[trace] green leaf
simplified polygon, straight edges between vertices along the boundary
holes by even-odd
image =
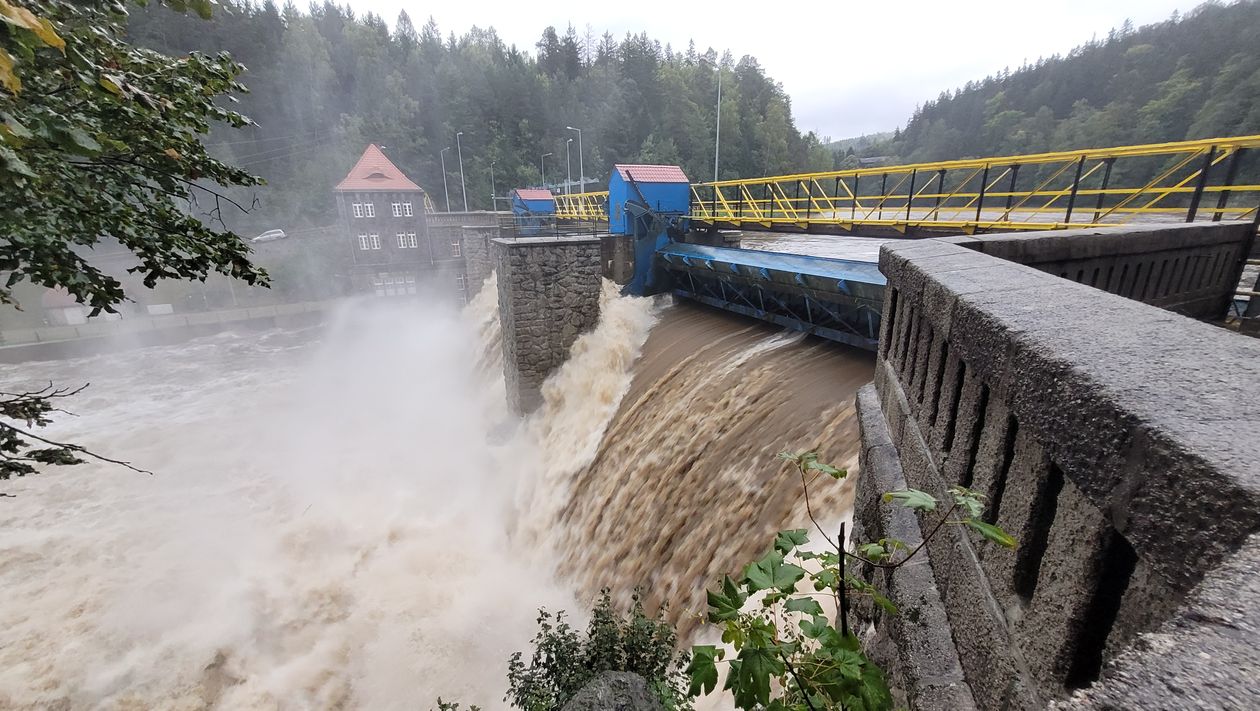
[[[783,555],[779,552],[772,550],[764,556],[761,560],[751,564],[745,569],[745,580],[748,591],[752,593],[764,590],[776,589],[786,592],[794,592],[796,583],[804,577],[805,571],[798,566],[784,563]]]
[[[797,546],[803,545],[808,542],[808,534],[807,529],[794,529],[781,531],[777,534],[774,543],[774,549],[785,555],[790,552]]]
[[[823,636],[830,627],[828,621],[820,615],[816,615],[809,619],[799,621],[798,625],[805,636],[811,639],[818,639]]]
[[[784,609],[789,612],[799,612],[811,615],[823,615],[823,610],[820,604],[815,600],[811,598],[792,598],[786,602]]]
[[[965,512],[967,516],[979,518],[982,514],[983,508],[981,501],[982,495],[960,486],[955,486],[949,490],[956,504]]]
[[[710,693],[717,687],[718,675],[715,660],[721,658],[722,651],[711,645],[693,646],[691,661],[686,671],[690,679],[689,694],[693,697]]]
[[[937,500],[928,493],[914,489],[905,490],[885,493],[882,499],[886,502],[895,502],[905,507],[913,510],[927,512],[937,510]]]
[[[806,463],[806,469],[820,472],[829,475],[836,479],[840,479],[847,476],[847,470],[840,469],[825,463],[820,462],[816,460],[811,460]]]
[[[709,611],[708,618],[710,622],[721,622],[737,618],[747,598],[746,596],[729,576],[724,576],[720,592],[708,591],[707,596]]]
[[[878,562],[889,554],[882,544],[876,543],[868,543],[858,546],[858,551],[861,556],[870,560]]]
[[[751,709],[757,704],[764,706],[769,704],[771,681],[784,673],[785,667],[775,654],[773,648],[753,647],[745,647],[732,664],[726,687],[732,691],[736,705],[746,709]]]
[[[969,518],[964,521],[967,525],[978,531],[987,539],[1007,548],[1015,548],[1017,544],[1016,540],[999,527],[973,518]]]

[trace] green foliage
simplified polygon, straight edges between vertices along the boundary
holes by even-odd
[[[250,69],[242,79],[254,91],[241,97],[241,109],[260,124],[246,136],[216,136],[211,150],[222,159],[239,161],[269,180],[267,189],[258,191],[266,223],[250,218],[250,229],[330,224],[337,217],[330,191],[369,141],[384,144],[392,160],[428,191],[440,209],[444,206],[441,149],[453,148],[445,157],[453,208],[463,208],[454,135],[460,130],[469,208],[482,210],[490,206],[492,160],[497,194],[540,182],[540,155],[550,152],[545,170],[548,183],[566,178],[566,140],[571,138],[571,176],[579,178],[578,135],[566,126],[581,127],[586,177],[606,182],[612,163],[645,160],[679,162],[693,180],[712,178],[718,73],[722,72],[722,177],[735,177],[831,167],[830,157],[815,135],[799,131],[793,123],[788,96],[752,57],[737,57],[710,49],[677,51],[641,33],[616,37],[562,27],[543,30],[536,47],[513,47],[490,28],[445,36],[435,23],[399,14],[392,31],[382,18],[322,0],[314,3],[232,2],[232,12],[217,13],[209,25],[158,7],[133,12],[128,30],[138,43],[168,53],[228,51]],[[817,164],[820,149],[826,162]]]
[[[647,615],[637,593],[629,614],[623,617],[615,612],[609,592],[605,589],[596,603],[585,636],[572,628],[561,613],[553,614],[541,610],[538,618],[539,630],[533,641],[533,652],[527,665],[519,651],[509,659],[509,689],[507,700],[516,708],[526,711],[552,711],[560,708],[593,678],[606,671],[627,671],[643,677],[656,692],[667,709],[690,709],[687,690],[688,679],[685,671],[689,656],[675,652],[676,634],[659,613],[655,618]]]
[[[1069,51],[971,82],[921,105],[896,137],[858,148],[863,156],[892,155],[902,162],[1027,153],[1260,133],[1260,49],[1253,40],[1260,27],[1260,2],[1246,1],[1230,3],[1206,3],[1182,16],[1136,29],[1125,26]]]
[[[832,550],[819,552],[801,549],[810,541],[804,529],[781,531],[769,551],[745,568],[741,578],[724,577],[718,590],[708,592],[708,621],[723,626],[722,640],[731,650],[706,644],[693,647],[688,673],[692,697],[715,692],[721,676],[721,664],[727,665],[724,692],[729,692],[736,707],[743,710],[818,711],[832,709],[883,711],[892,707],[892,697],[881,669],[864,654],[859,640],[848,628],[848,600],[851,595],[867,595],[890,615],[898,611],[862,573],[873,567],[894,568],[906,563],[922,548],[923,542],[912,548],[902,541],[891,539],[855,544],[851,553],[839,547],[844,534],[832,538],[817,527]],[[950,507],[939,514],[940,502],[927,492],[911,489],[886,493],[884,500],[924,515],[939,515],[927,538],[934,536],[946,524],[966,525],[997,544],[1012,548],[1015,543],[1002,529],[982,521],[983,496],[960,486],[949,489]],[[779,457],[794,466],[806,488],[809,474],[844,473],[818,461],[816,452],[783,453]],[[833,600],[838,614],[834,627],[818,597]],[[761,605],[744,609],[758,595]],[[858,571],[845,564],[851,558]]]
[[[163,279],[201,279],[215,271],[252,284],[266,285],[266,273],[251,263],[247,244],[222,224],[223,186],[258,186],[259,178],[210,157],[200,141],[213,127],[242,128],[251,123],[244,115],[219,106],[245,90],[235,79],[244,68],[225,55],[191,54],[177,58],[129,45],[122,37],[127,8],[121,0],[0,0],[0,196],[0,270],[8,275],[0,290],[0,303],[14,303],[13,287],[23,281],[65,290],[97,312],[109,311],[126,298],[121,283],[88,260],[94,248],[119,246],[135,257],[132,268],[150,289]],[[0,479],[32,474],[38,465],[78,465],[84,455],[120,464],[75,445],[50,441],[28,430],[47,425],[56,401],[77,392],[50,386],[42,391],[2,395],[0,402]],[[166,0],[169,9],[209,17],[211,0]]]
[[[161,279],[201,279],[216,271],[251,283],[265,283],[266,275],[251,264],[246,244],[234,233],[214,227],[225,201],[217,186],[257,186],[258,178],[210,157],[199,140],[215,125],[240,128],[251,123],[241,114],[221,107],[217,100],[245,90],[235,79],[243,68],[226,56],[190,55],[174,58],[127,44],[122,38],[125,8],[122,2],[47,0],[10,5],[6,0],[0,10],[6,17],[19,11],[26,25],[0,24],[0,49],[13,59],[11,80],[0,77],[9,91],[0,104],[0,187],[6,202],[0,213],[0,270],[9,274],[0,291],[0,302],[12,303],[12,287],[21,280],[64,289],[96,311],[108,311],[125,298],[120,282],[88,261],[87,252],[100,245],[121,245],[137,258],[131,271],[142,274],[145,286],[152,287]],[[209,12],[208,1],[172,3],[173,8]],[[37,18],[39,31],[29,29],[31,17]]]

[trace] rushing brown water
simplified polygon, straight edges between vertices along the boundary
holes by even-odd
[[[768,546],[776,530],[808,526],[799,478],[775,456],[782,450],[818,449],[824,460],[857,472],[858,437],[853,402],[857,388],[870,380],[874,360],[866,353],[691,303],[678,303],[666,309],[652,330],[635,367],[633,382],[605,433],[593,460],[570,480],[567,502],[558,517],[556,539],[563,573],[578,580],[587,593],[610,586],[623,600],[639,585],[651,601],[670,600],[671,615],[686,636],[704,609],[704,589],[724,573],[732,573]],[[824,479],[810,485],[815,514],[834,525],[849,513],[852,485]]]
[[[594,590],[608,585],[623,599],[640,584],[691,633],[707,585],[764,549],[775,529],[806,526],[798,485],[773,457],[779,450],[818,447],[829,462],[852,467],[856,458],[852,395],[872,370],[868,355],[690,304],[622,297],[606,283],[598,327],[578,338],[566,363],[544,386],[544,406],[522,422],[505,411],[493,281],[462,314],[430,301],[346,303],[322,330],[227,333],[170,346],[0,367],[0,387],[12,391],[92,381],[92,388],[73,405],[81,416],[60,415],[44,434],[124,457],[158,473],[151,477],[95,462],[2,483],[0,527],[0,709],[424,709],[439,696],[501,709],[507,656],[528,646],[538,606],[569,610],[580,626]],[[819,516],[833,524],[848,513],[847,484],[813,489]]]

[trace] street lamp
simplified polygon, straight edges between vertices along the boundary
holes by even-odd
[[[570,138],[566,140],[566,188],[565,192],[567,195],[571,194],[571,172],[570,149],[570,145],[574,139]]]
[[[457,145],[457,153],[459,160],[461,179],[461,191],[463,195],[464,212],[468,213],[468,208],[465,183],[464,174],[464,170],[462,160],[462,147],[460,142],[460,138],[462,135],[462,131],[456,133]]]
[[[450,213],[449,194],[449,190],[447,184],[447,174],[445,169],[444,158],[445,152],[450,150],[448,146],[440,151],[441,167],[443,175],[443,179],[446,207],[446,212]]]
[[[495,182],[494,171],[494,167],[497,161],[490,161],[490,174],[492,186],[491,197],[491,212],[497,211]]]
[[[583,160],[582,133],[581,129],[569,126],[565,127],[568,130],[576,131],[578,135],[579,149],[579,180],[581,190],[578,192],[584,192],[585,178]]]
[[[542,187],[546,189],[545,172],[545,158],[549,156],[553,155],[550,151],[541,155],[540,160],[540,172],[542,180]]]

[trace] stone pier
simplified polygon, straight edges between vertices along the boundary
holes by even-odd
[[[499,238],[491,240],[491,260],[498,272],[498,296],[502,332],[503,362],[509,405],[516,414],[527,414],[541,404],[541,387],[544,380],[567,359],[571,346],[580,333],[593,327],[598,320],[601,283],[601,244],[598,236]]]
[[[467,225],[461,227],[461,236],[462,252],[465,258],[469,296],[478,292],[494,268],[491,256],[490,242],[498,236],[498,225]]]

